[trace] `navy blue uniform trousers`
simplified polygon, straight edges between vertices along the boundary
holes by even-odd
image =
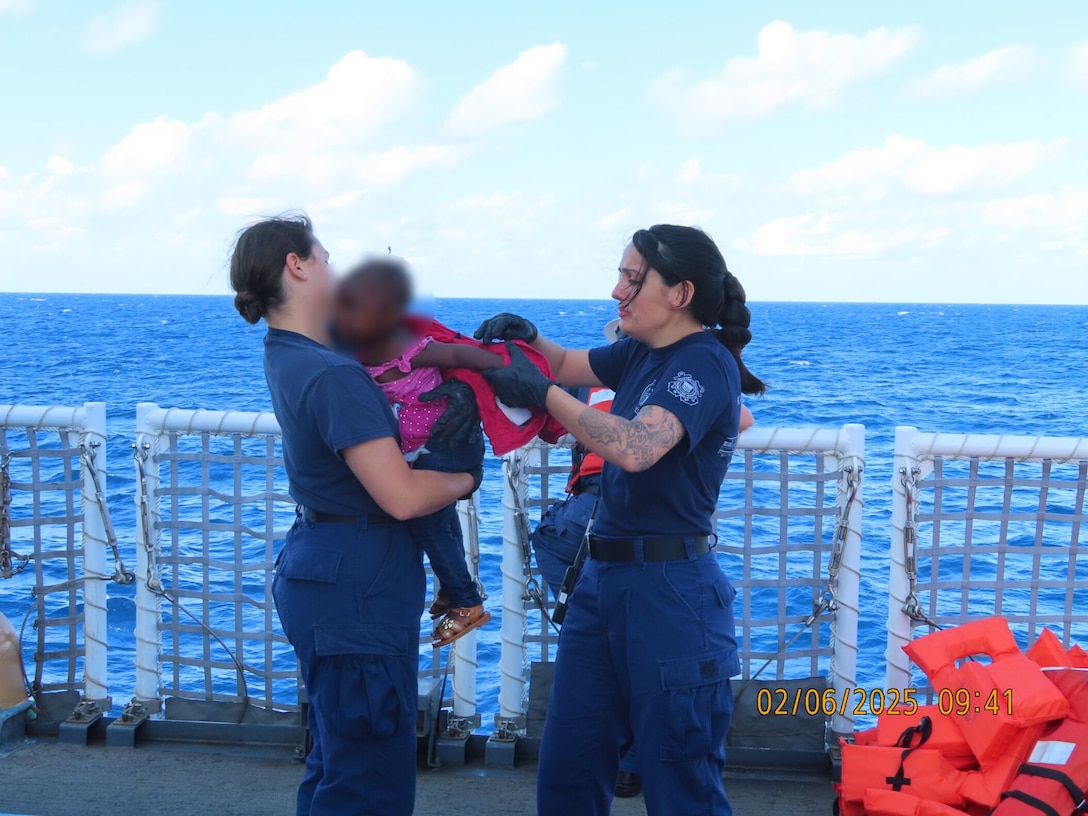
[[[554,598],[559,591],[567,568],[574,563],[596,503],[596,488],[599,482],[598,475],[583,479],[594,487],[593,491],[569,495],[566,499],[552,504],[544,514],[532,535],[532,543],[539,569]],[[639,773],[636,749],[633,744],[621,757],[619,771],[629,773]]]
[[[407,816],[413,812],[415,795],[418,635],[425,588],[422,554],[404,523],[369,524],[363,518],[354,524],[297,522],[287,535],[287,543],[279,558],[272,588],[276,606],[286,637],[296,652],[309,701],[308,723],[314,742],[297,796],[296,816],[346,815]]]
[[[734,707],[729,677],[740,673],[732,607],[735,590],[721,570],[713,552],[697,558],[689,538],[687,561],[612,563],[588,559],[572,596],[560,638],[553,685],[540,751],[537,799],[539,816],[606,816],[610,809],[622,749],[633,741],[639,748],[638,760],[648,816],[731,816],[732,811],[723,788],[724,742]]]

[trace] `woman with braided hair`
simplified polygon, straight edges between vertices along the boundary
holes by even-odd
[[[613,298],[619,302],[620,327],[627,338],[593,350],[568,350],[543,338],[529,321],[512,314],[497,315],[480,325],[478,339],[527,341],[547,356],[557,380],[565,386],[605,386],[617,392],[609,415],[588,406],[558,387],[513,349],[510,365],[485,374],[501,400],[510,406],[546,408],[584,446],[604,458],[599,506],[586,565],[571,597],[561,637],[539,762],[538,813],[542,816],[586,816],[609,813],[622,749],[634,741],[641,747],[639,760],[648,816],[733,813],[723,788],[724,741],[734,707],[729,679],[740,672],[732,607],[735,591],[715,560],[713,514],[738,435],[742,394],[762,394],[766,386],[746,368],[740,354],[751,338],[745,293],[709,235],[692,227],[660,225],[636,232],[622,257]]]

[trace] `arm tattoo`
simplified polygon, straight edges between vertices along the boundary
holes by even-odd
[[[632,421],[594,409],[584,411],[578,418],[578,424],[583,428],[590,439],[608,447],[613,454],[633,461],[638,471],[644,471],[651,467],[684,438],[686,432],[682,424],[674,414],[658,406],[648,406],[641,409]]]

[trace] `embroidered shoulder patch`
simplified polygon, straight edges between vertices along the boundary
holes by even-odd
[[[698,404],[705,391],[701,383],[688,373],[680,371],[668,385],[668,392],[685,404],[694,406]]]

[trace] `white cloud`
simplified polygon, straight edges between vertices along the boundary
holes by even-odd
[[[981,219],[986,224],[1005,229],[1025,229],[1077,227],[1083,236],[1088,237],[1088,192],[1065,188],[1057,194],[1038,193],[1016,198],[1006,198],[989,202],[983,209]]]
[[[662,107],[675,111],[691,120],[714,121],[761,117],[791,102],[801,103],[811,109],[826,108],[836,100],[840,91],[849,85],[881,73],[916,44],[918,37],[913,29],[890,30],[883,28],[858,36],[850,34],[833,34],[824,30],[796,31],[788,22],[776,21],[763,28],[758,36],[756,57],[734,57],[716,74],[690,84],[684,71],[672,71],[651,85],[650,94]]]
[[[416,147],[395,146],[385,151],[361,154],[351,151],[292,154],[268,154],[258,157],[253,163],[252,176],[255,181],[265,182],[291,180],[310,189],[334,183],[338,187],[344,184],[361,184],[365,186],[391,186],[415,170],[430,166],[449,167],[461,153],[451,146],[425,145]]]
[[[1068,65],[1067,74],[1070,81],[1076,84],[1088,87],[1088,39],[1075,44],[1068,49]]]
[[[630,207],[626,206],[603,216],[597,221],[597,226],[602,229],[606,229],[610,230],[615,228],[621,222],[628,218],[630,214]]]
[[[843,214],[824,211],[818,214],[813,213],[779,218],[760,226],[749,239],[737,241],[737,247],[743,251],[765,256],[798,256],[819,255],[849,257],[878,256],[896,248],[929,249],[937,247],[952,232],[947,228],[913,224],[891,227],[860,223],[868,219],[851,218]]]
[[[693,157],[685,161],[681,166],[678,171],[675,179],[677,183],[686,184],[691,184],[699,181],[703,178],[703,174],[700,159]]]
[[[102,203],[104,207],[111,209],[118,209],[134,205],[144,198],[149,191],[149,187],[145,181],[134,179],[113,186],[105,191],[102,196]]]
[[[352,206],[365,194],[366,190],[352,189],[330,195],[318,200],[306,204],[304,208],[311,216]]]
[[[65,243],[82,237],[87,232],[78,224],[92,205],[84,193],[88,185],[93,183],[94,176],[60,155],[50,155],[42,169],[10,179],[0,187],[0,220],[9,218],[12,224],[18,223],[37,233],[34,238],[35,248],[47,252],[70,250],[71,246]]]
[[[359,49],[349,53],[331,67],[325,79],[315,85],[282,97],[259,109],[239,112],[228,122],[228,134],[234,142],[269,153],[310,153],[329,148],[355,145],[369,138],[385,124],[414,105],[423,89],[423,78],[406,62],[390,58],[372,58]]]
[[[535,46],[521,53],[514,62],[501,68],[463,97],[450,114],[448,125],[451,130],[461,133],[479,133],[507,123],[537,119],[554,108],[558,101],[556,85],[560,69],[566,58],[566,47],[559,42],[544,46]]]
[[[980,221],[985,226],[1005,231],[1006,235],[1000,235],[1002,240],[1009,240],[1016,236],[1029,241],[1042,251],[1070,256],[1078,268],[1076,278],[1083,283],[1083,261],[1088,258],[1088,191],[1065,187],[1056,194],[1036,193],[1017,198],[1007,198],[988,202],[982,209]]]
[[[22,16],[32,13],[36,7],[36,0],[0,0],[0,15]]]
[[[194,222],[203,212],[203,208],[199,206],[195,206],[186,210],[174,214],[173,221],[175,227],[182,228]]]
[[[10,173],[2,166],[0,166],[0,182],[4,181],[10,178]]]
[[[152,121],[136,125],[121,141],[107,151],[101,162],[101,171],[104,178],[115,180],[179,170],[179,165],[187,150],[192,130],[186,123],[161,116]]]
[[[47,159],[46,168],[54,177],[63,177],[77,172],[76,168],[70,161],[63,157],[58,155],[52,155]]]
[[[258,217],[276,213],[283,209],[283,204],[279,199],[248,195],[228,195],[220,198],[217,203],[220,212],[226,215],[244,217]]]
[[[928,145],[925,141],[892,134],[881,147],[858,149],[820,167],[798,171],[790,178],[789,187],[800,194],[823,195],[855,191],[862,200],[873,201],[881,199],[892,185],[924,195],[944,195],[967,188],[1000,186],[1021,178],[1044,162],[1061,157],[1068,142],[1063,139],[1048,143],[1032,140],[1008,144],[987,144],[970,147],[953,145],[943,149]]]
[[[1019,81],[1031,77],[1041,66],[1042,62],[1034,47],[1029,45],[1009,45],[986,53],[979,57],[943,65],[911,88],[913,94],[924,97],[944,97],[970,94],[989,83]]]
[[[110,11],[93,18],[84,27],[82,41],[84,50],[91,55],[105,55],[115,53],[129,46],[141,43],[151,37],[157,28],[163,5],[159,0],[127,0],[121,5]]]
[[[972,147],[954,145],[944,150],[931,150],[922,155],[915,166],[907,171],[903,182],[908,189],[927,195],[942,195],[968,187],[992,187],[1009,183],[1027,174],[1044,162],[1061,156],[1065,152],[1066,139],[1048,143],[1032,140],[1009,144],[989,144]]]

